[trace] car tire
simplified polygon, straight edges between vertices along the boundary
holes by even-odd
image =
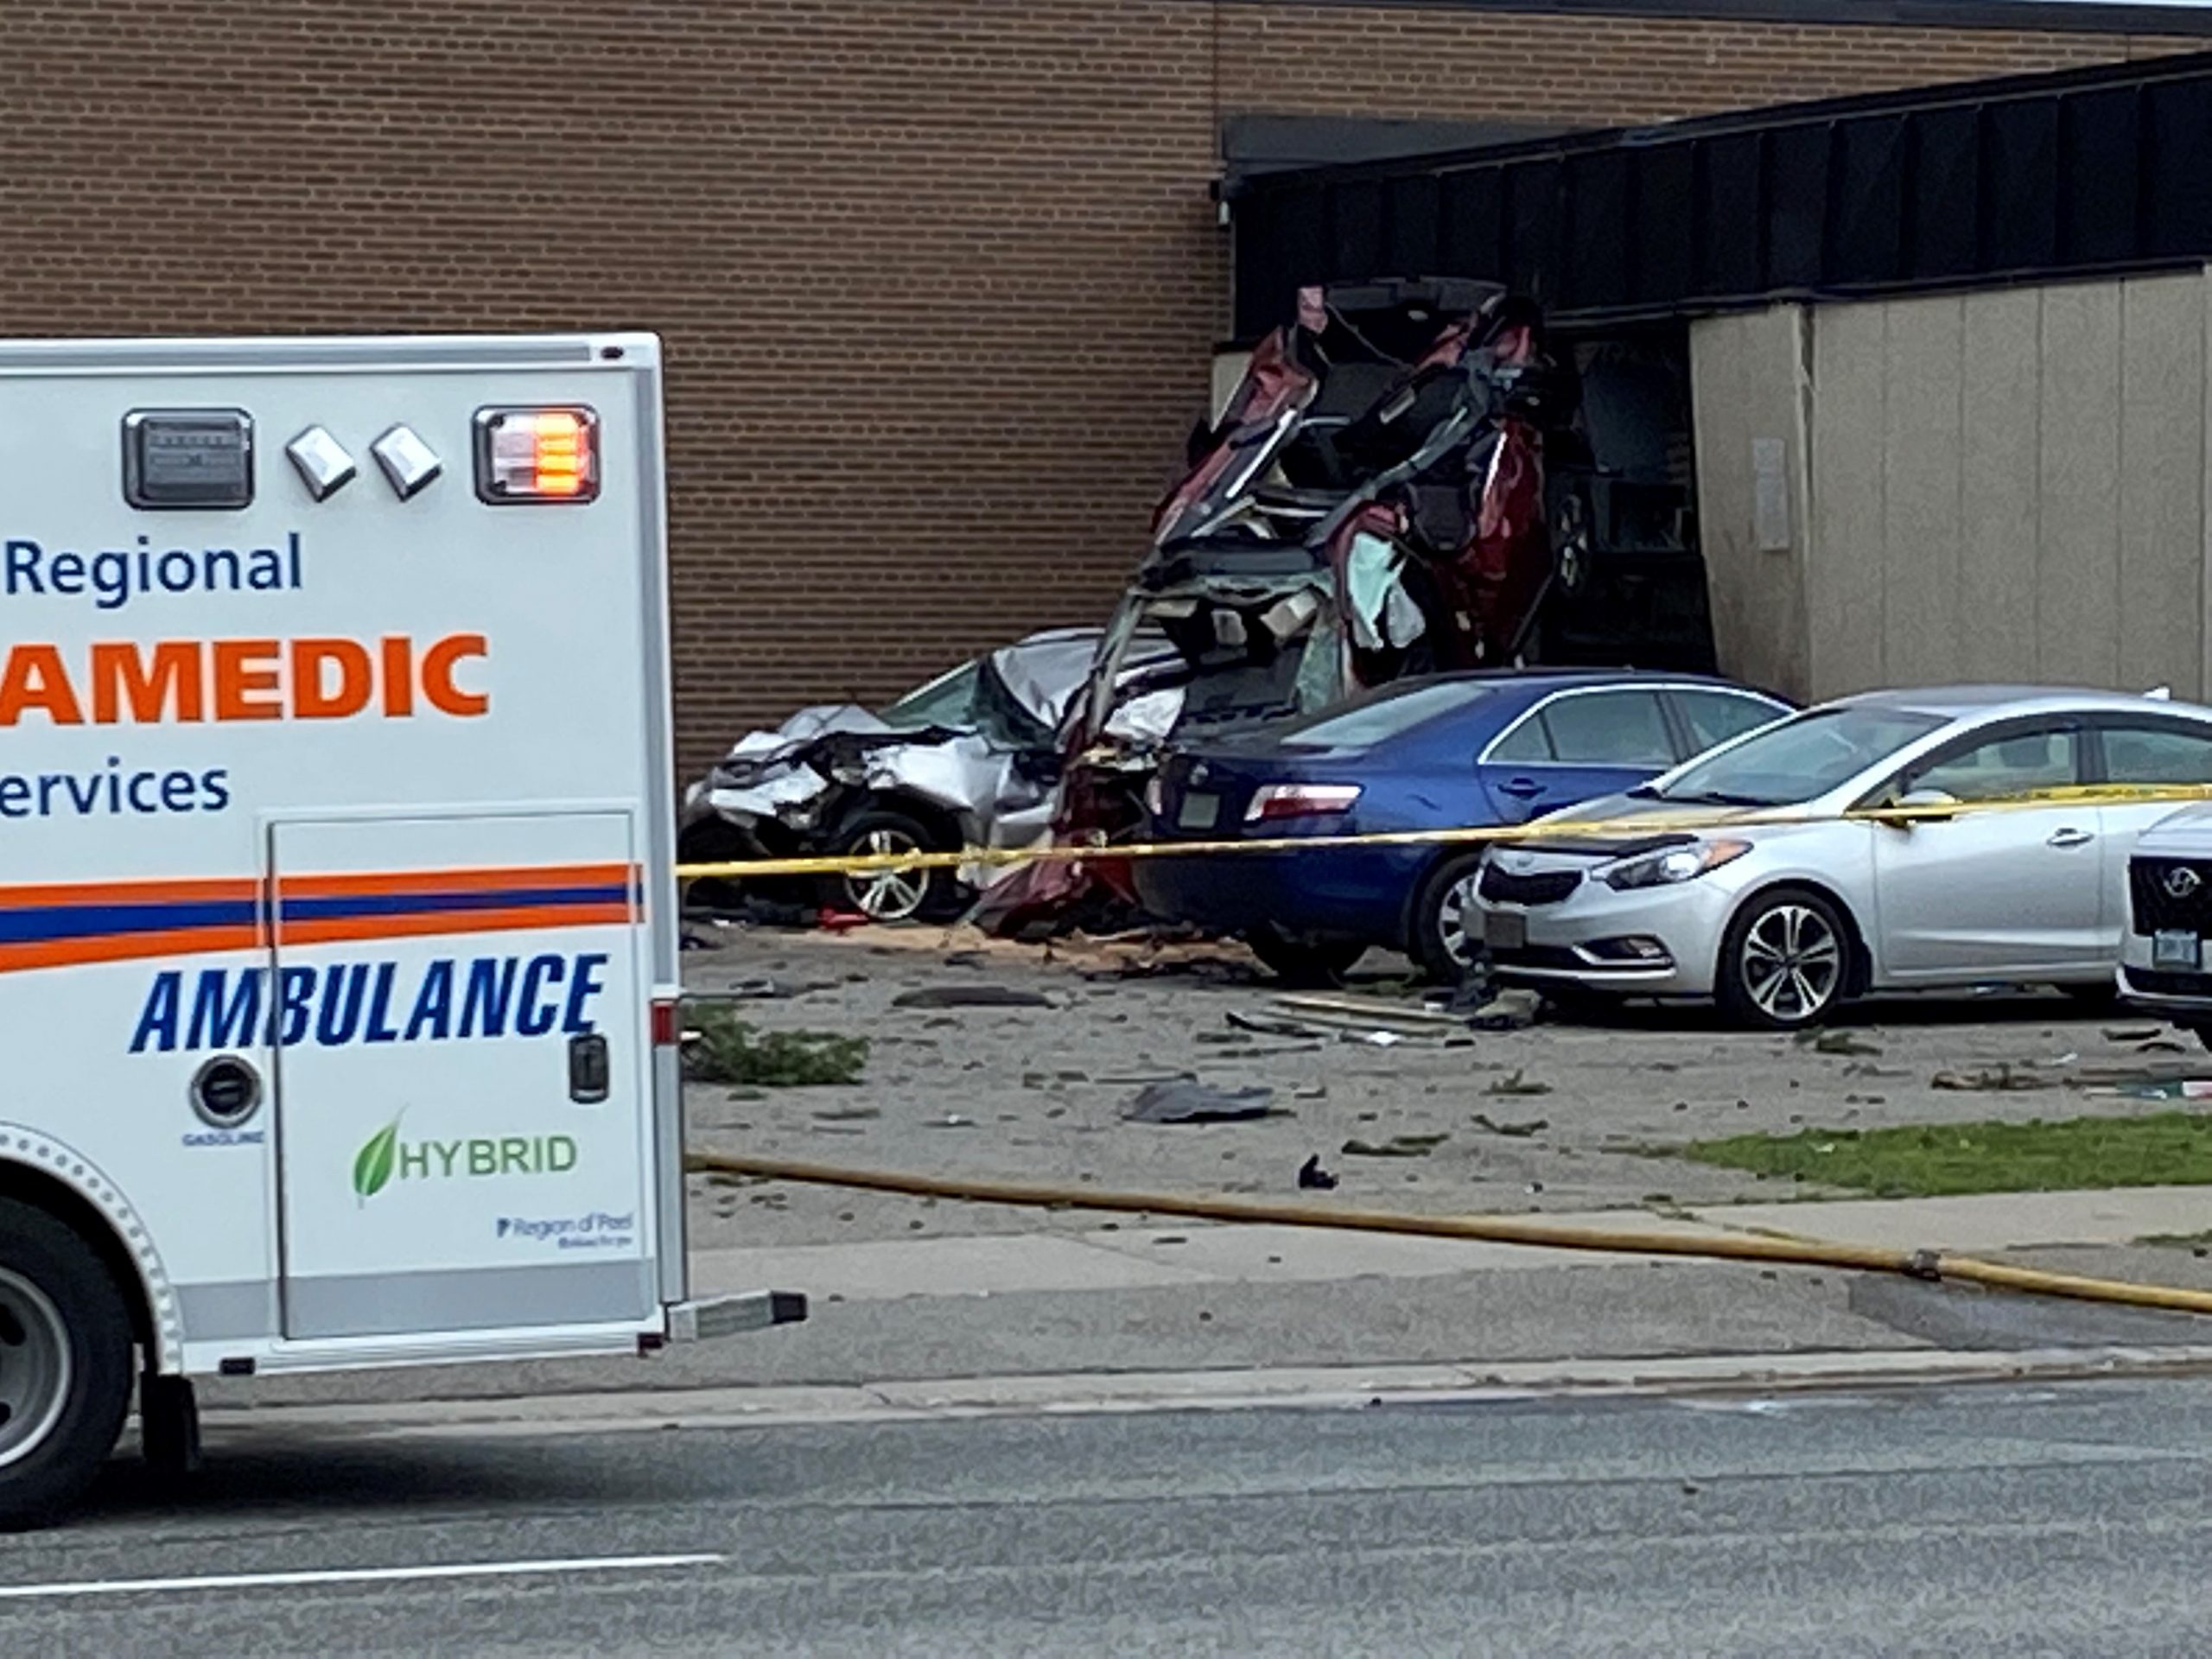
[[[1732,1023],[1775,1030],[1797,1030],[1817,1024],[1841,1005],[1850,992],[1853,933],[1833,900],[1804,888],[1785,888],[1758,894],[1736,915],[1725,933],[1716,973],[1716,1001]]]
[[[683,865],[737,862],[755,856],[736,828],[718,817],[702,818],[683,831],[678,839],[677,862]],[[740,880],[728,877],[702,877],[686,883],[682,894],[684,906],[710,912],[728,912],[741,908],[744,897]]]
[[[830,876],[825,881],[824,903],[833,908],[859,912],[877,922],[942,921],[955,918],[965,906],[966,892],[949,868]],[[842,824],[831,843],[833,855],[842,856],[882,852],[949,850],[928,826],[909,814],[885,808],[865,808]]]
[[[1447,858],[1428,874],[1418,890],[1409,916],[1409,953],[1427,978],[1434,983],[1459,983],[1472,964],[1477,943],[1466,938],[1465,929],[1474,885],[1482,866],[1481,854]]]
[[[1266,968],[1287,985],[1300,988],[1332,988],[1341,985],[1346,975],[1366,952],[1365,944],[1342,941],[1303,941],[1264,929],[1249,934],[1245,942]]]
[[[2120,996],[2116,982],[2064,984],[2057,988],[2084,1017],[2097,1017],[2111,1014],[2118,1010],[2120,1005]]]
[[[0,1528],[16,1529],[51,1522],[79,1500],[116,1446],[127,1414],[133,1379],[131,1325],[124,1296],[92,1246],[76,1231],[41,1208],[0,1198],[0,1402],[8,1408],[0,1426]]]

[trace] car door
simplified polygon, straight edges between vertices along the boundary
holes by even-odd
[[[2177,715],[2127,716],[2101,721],[2094,729],[2099,782],[2148,788],[2212,786],[2212,725]],[[2151,826],[2180,809],[2183,803],[2171,798],[2101,806],[2101,932],[2115,961],[2128,917],[2127,868],[2137,838]]]
[[[2101,835],[2096,810],[2055,798],[2050,804],[1986,811],[1897,825],[1872,823],[1879,970],[1883,978],[1903,983],[1948,983],[2082,976],[2110,954],[2101,938]],[[1914,764],[1885,791],[1893,798],[1920,791],[1938,791],[1965,804],[2073,791],[2086,779],[2087,738],[2079,721],[2045,719],[2010,722],[1974,732]]]
[[[1541,702],[1486,748],[1478,766],[1483,785],[1502,823],[1517,823],[1577,803],[1625,790],[1675,765],[1675,749],[1657,691],[1637,686],[1562,690]]]

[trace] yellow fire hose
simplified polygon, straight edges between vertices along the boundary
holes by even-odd
[[[1897,1249],[1795,1238],[1745,1236],[1709,1236],[1573,1225],[1533,1217],[1435,1216],[1291,1203],[1100,1190],[964,1178],[954,1179],[694,1151],[686,1157],[691,1171],[982,1204],[1146,1214],[1228,1224],[1259,1224],[1526,1245],[1599,1253],[1664,1255],[1891,1273],[1924,1281],[1955,1281],[2019,1292],[2197,1314],[2212,1313],[2212,1293],[2042,1271],[1927,1249]]]

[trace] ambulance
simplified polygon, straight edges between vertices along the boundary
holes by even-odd
[[[686,1277],[659,342],[619,335],[15,342],[0,351],[0,1520],[20,1525],[66,1511],[117,1447],[136,1395],[145,1455],[172,1472],[198,1458],[194,1378],[641,1351],[804,1317],[803,1299],[769,1292],[695,1300]]]

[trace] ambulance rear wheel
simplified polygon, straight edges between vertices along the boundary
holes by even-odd
[[[124,1299],[92,1248],[77,1232],[41,1208],[0,1198],[0,1527],[20,1528],[50,1521],[78,1500],[115,1448],[128,1410],[132,1379],[132,1334]]]

